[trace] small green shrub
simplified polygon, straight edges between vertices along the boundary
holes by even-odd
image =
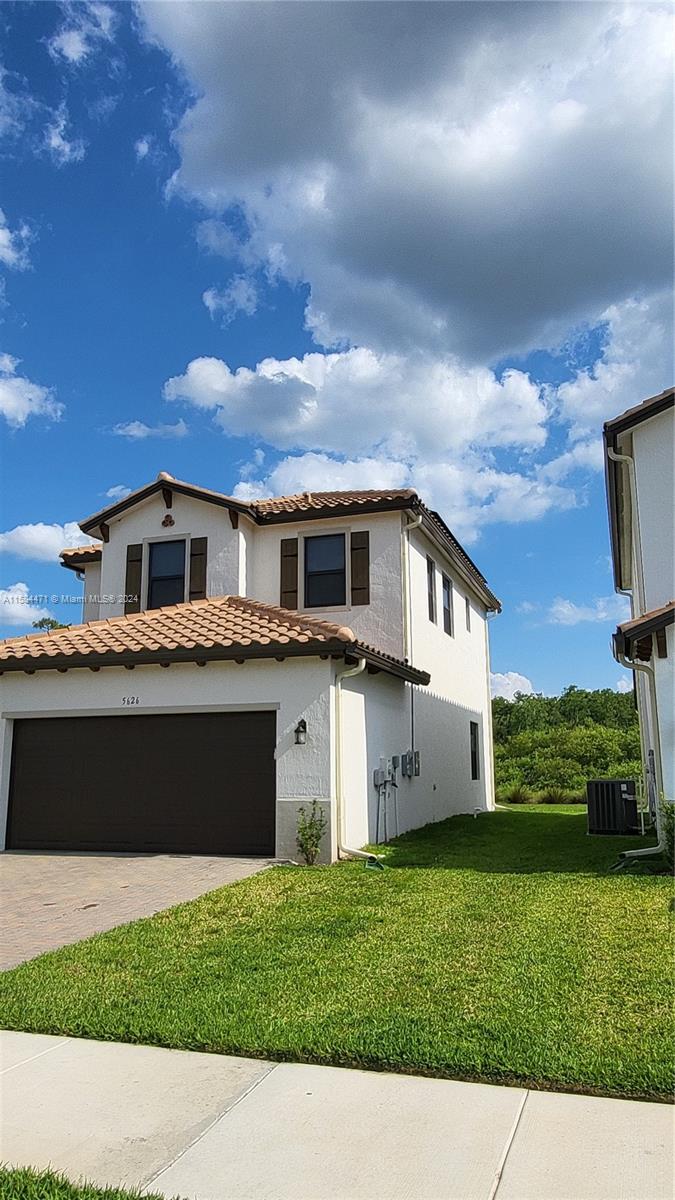
[[[662,799],[660,803],[660,810],[662,829],[665,845],[664,856],[671,871],[675,870],[675,803]]]
[[[320,849],[321,839],[328,826],[328,821],[315,798],[308,812],[304,806],[300,807],[298,811],[296,842],[299,851],[307,865],[314,865]]]
[[[517,804],[524,804],[533,803],[535,798],[532,792],[527,788],[519,784],[516,784],[504,790],[503,799],[506,803]]]

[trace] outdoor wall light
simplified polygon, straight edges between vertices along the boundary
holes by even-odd
[[[295,744],[300,745],[306,744],[307,736],[307,724],[305,719],[300,719],[294,731],[295,737]]]

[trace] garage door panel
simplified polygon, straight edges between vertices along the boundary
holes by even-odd
[[[41,719],[15,721],[13,746],[8,843],[11,849],[68,849],[274,855],[276,775],[275,763],[276,715],[272,712],[256,712]]]

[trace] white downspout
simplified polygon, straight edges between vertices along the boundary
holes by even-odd
[[[657,844],[651,847],[623,852],[620,858],[638,858],[646,856],[653,856],[662,852],[665,848],[659,803],[659,799],[663,791],[663,782],[662,765],[656,697],[654,671],[652,667],[645,663],[629,660],[623,653],[619,652],[615,655],[617,662],[632,670],[641,671],[647,675],[647,688],[653,733],[657,791],[656,816]]]
[[[420,526],[424,515],[420,513],[414,519],[402,527],[402,581],[403,603],[403,621],[404,659],[411,661],[411,644],[412,640],[411,621],[412,606],[410,592],[409,549],[410,531]]]
[[[370,860],[376,859],[377,856],[361,850],[348,847],[344,841],[344,808],[342,754],[342,681],[346,678],[357,676],[366,669],[366,658],[360,658],[355,666],[336,673],[335,683],[336,769],[336,824],[338,856]]]
[[[642,616],[646,610],[645,606],[644,585],[642,571],[642,553],[641,538],[634,459],[628,455],[619,453],[608,446],[607,453],[609,458],[613,461],[622,463],[627,467],[633,524],[634,528],[634,550],[633,559],[635,566],[635,588],[637,604],[639,611],[633,616]]]

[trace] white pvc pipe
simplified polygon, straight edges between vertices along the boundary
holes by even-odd
[[[368,860],[377,859],[376,855],[347,846],[344,841],[344,798],[343,794],[342,745],[342,681],[346,678],[357,676],[366,669],[366,658],[360,658],[355,666],[338,672],[335,679],[336,762],[336,823],[338,855]]]
[[[653,735],[657,790],[656,815],[657,845],[651,847],[623,852],[621,858],[638,858],[660,854],[665,848],[659,803],[660,798],[663,792],[663,782],[662,765],[656,697],[654,671],[652,667],[645,663],[629,660],[624,654],[619,652],[615,657],[620,664],[632,670],[642,671],[647,677],[647,686]]]
[[[410,530],[420,527],[424,515],[420,513],[414,519],[403,526],[402,533],[402,569],[404,644],[404,659],[410,660],[412,636],[411,623],[411,613],[412,609],[410,591],[409,556],[409,546]]]
[[[634,531],[633,540],[634,545],[633,564],[635,571],[634,590],[637,594],[635,597],[639,611],[632,616],[642,616],[646,610],[645,605],[644,584],[642,574],[642,550],[635,470],[635,464],[632,457],[618,452],[609,446],[607,452],[608,456],[612,461],[622,463],[627,467],[631,500],[632,518]]]

